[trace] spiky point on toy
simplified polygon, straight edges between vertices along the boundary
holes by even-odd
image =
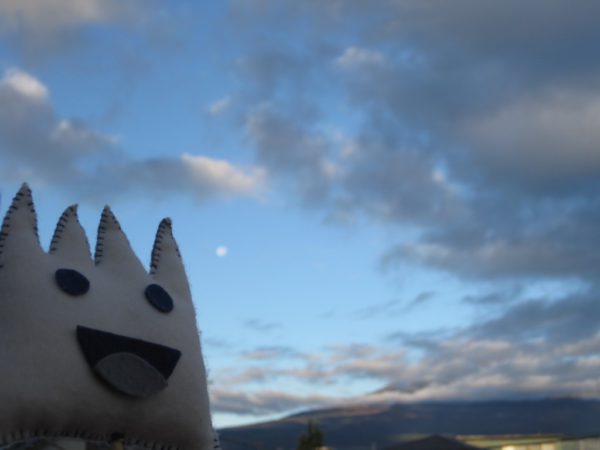
[[[40,437],[49,438],[61,436],[108,442],[115,432],[123,433],[125,445],[156,449],[210,450],[215,444],[210,415],[205,372],[190,290],[178,247],[173,237],[171,221],[166,219],[160,223],[152,252],[151,272],[146,271],[133,251],[115,216],[108,206],[103,210],[99,226],[95,257],[91,259],[87,237],[77,218],[77,206],[69,206],[59,219],[48,253],[41,248],[37,230],[37,218],[30,189],[25,183],[16,195],[4,219],[0,233],[0,358],[3,366],[0,381],[0,445]]]

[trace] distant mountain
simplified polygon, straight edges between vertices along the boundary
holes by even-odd
[[[224,450],[238,450],[254,448],[262,450],[295,449],[299,435],[304,431],[308,420],[316,420],[324,433],[326,445],[341,449],[371,448],[375,446],[380,449],[410,438],[415,438],[430,434],[461,435],[544,434],[561,434],[577,436],[600,434],[600,401],[575,399],[548,399],[538,400],[459,402],[434,402],[356,406],[310,411],[290,416],[280,420],[239,427],[227,428],[220,430]]]

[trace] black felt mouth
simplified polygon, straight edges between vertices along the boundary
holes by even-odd
[[[77,339],[89,366],[105,381],[113,388],[125,394],[140,397],[151,395],[166,387],[166,381],[174,370],[181,355],[180,351],[166,346],[78,325],[77,330]]]

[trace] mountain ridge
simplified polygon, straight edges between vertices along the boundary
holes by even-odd
[[[315,420],[324,433],[326,445],[344,450],[372,447],[383,448],[413,438],[436,434],[452,436],[461,435],[516,435],[545,434],[579,436],[600,434],[600,400],[572,398],[552,398],[528,400],[485,400],[433,401],[409,403],[362,404],[311,410],[291,415],[278,420],[237,427],[223,428],[220,432],[225,450],[238,450],[252,448],[264,450],[277,449],[294,449],[298,438],[309,420]]]

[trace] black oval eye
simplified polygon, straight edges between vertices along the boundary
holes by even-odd
[[[60,289],[66,293],[75,296],[79,296],[88,292],[90,286],[90,282],[84,275],[77,271],[72,269],[63,269],[65,268],[56,270],[55,275],[55,280]]]
[[[145,292],[146,298],[151,305],[161,312],[167,313],[173,310],[174,306],[173,301],[171,297],[166,290],[159,285],[155,284],[151,284],[146,287]]]

